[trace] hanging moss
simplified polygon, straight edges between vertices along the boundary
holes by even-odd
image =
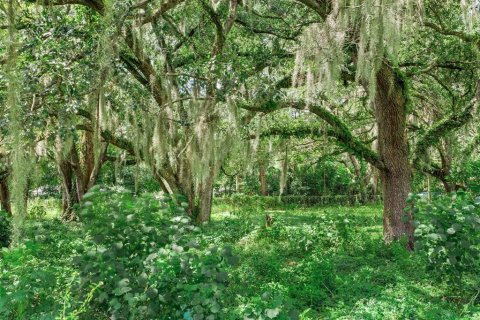
[[[347,55],[345,50],[352,42],[356,44],[355,49],[356,80],[367,82],[371,101],[376,94],[376,76],[384,58],[385,54],[395,56],[398,49],[403,29],[414,24],[422,10],[421,0],[343,0],[333,3],[332,11],[323,23],[309,26],[302,36],[301,43],[297,51],[295,67],[293,74],[293,84],[299,86],[306,85],[306,101],[311,100],[315,92],[321,91],[326,93],[335,92],[338,86],[346,61],[352,57]],[[306,78],[306,83],[302,79]]]
[[[13,210],[13,219],[14,241],[18,240],[21,235],[21,229],[26,213],[26,192],[28,176],[30,172],[29,164],[26,158],[25,151],[24,124],[23,125],[24,114],[20,99],[20,76],[18,72],[17,59],[18,52],[17,33],[15,28],[16,4],[15,0],[9,0],[7,13],[8,25],[7,60],[5,71],[7,80],[7,92],[8,90],[7,104],[9,111],[9,139],[11,151],[12,174],[11,179],[11,198]]]
[[[106,86],[111,73],[112,62],[116,55],[114,50],[117,30],[115,20],[115,13],[114,0],[104,0],[103,2],[105,14],[102,17],[102,30],[100,34],[97,51],[98,59],[98,77],[97,90],[94,97],[91,101],[90,110],[94,116],[92,120],[94,129],[93,138],[94,161],[97,162],[101,151],[101,133],[103,129],[110,129],[107,124],[111,121],[108,116],[109,112],[107,108],[108,104],[106,100]]]

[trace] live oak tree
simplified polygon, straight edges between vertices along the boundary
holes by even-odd
[[[472,118],[476,102],[469,102],[474,96],[471,86],[472,78],[453,80],[459,83],[463,102],[461,108],[444,114],[439,121],[413,141],[416,146],[412,155],[407,138],[409,115],[415,111],[414,86],[409,77],[418,76],[417,72],[408,69],[415,66],[417,62],[401,61],[402,56],[395,48],[401,28],[409,29],[412,16],[404,16],[408,2],[385,2],[380,5],[374,1],[354,2],[300,1],[317,13],[321,18],[318,24],[308,30],[298,51],[296,63],[299,67],[293,73],[301,87],[306,87],[304,100],[280,101],[276,104],[270,103],[263,108],[257,104],[249,104],[248,109],[269,112],[278,108],[289,107],[308,110],[328,123],[330,129],[325,132],[347,151],[366,160],[380,171],[384,201],[384,238],[388,242],[407,236],[407,248],[413,248],[413,214],[405,210],[407,197],[411,189],[411,178],[414,168],[445,180],[445,173],[435,169],[434,165],[424,165],[420,159],[424,158],[431,146],[435,146],[444,137],[465,124]],[[338,87],[352,82],[355,78],[371,102],[377,133],[377,150],[373,150],[353,134],[348,124],[332,111],[342,108],[342,104],[328,102],[327,91],[336,91]],[[474,75],[473,83],[475,83],[476,55],[469,45],[444,42],[446,47],[459,47],[466,54],[464,61],[470,61],[467,66],[459,66],[458,62],[447,60],[439,54],[434,62],[425,62],[425,72],[435,73],[443,69],[454,69]],[[425,19],[438,18],[434,3],[426,2]],[[464,33],[446,29],[444,22],[435,31],[452,36]],[[416,47],[409,46],[407,51],[416,58],[419,54]],[[444,11],[460,13],[462,9],[458,3],[455,7]],[[426,29],[420,22],[411,30]],[[426,49],[426,54],[429,59],[436,52]],[[416,37],[411,33],[405,32],[405,37]]]
[[[74,2],[93,9],[87,12],[80,10],[77,14],[84,14],[94,21],[99,19],[104,22],[99,24],[99,72],[93,75],[93,108],[86,110],[82,107],[76,107],[72,110],[87,120],[87,124],[77,124],[77,129],[94,131],[94,137],[126,150],[140,161],[147,162],[164,191],[187,196],[188,212],[200,222],[208,220],[211,208],[213,182],[227,145],[235,132],[230,129],[237,125],[235,106],[229,91],[233,89],[239,76],[245,77],[260,71],[270,62],[246,56],[247,63],[255,63],[253,70],[245,72],[239,68],[240,75],[234,76],[237,66],[226,63],[226,55],[235,56],[238,43],[228,47],[226,54],[228,35],[236,22],[238,2],[234,1],[214,7],[208,3],[200,2],[188,6],[179,1],[166,2],[150,16],[143,17],[145,9],[149,9],[149,3],[134,5],[119,3],[87,2]],[[116,80],[121,84],[132,85],[131,81],[121,81],[116,71],[128,72],[141,88],[137,91],[146,96],[138,100],[139,109],[120,103],[112,107],[116,116],[125,121],[122,125],[123,133],[135,139],[120,138],[109,126],[97,125],[107,112],[102,111],[105,107],[105,86]],[[64,167],[73,161],[68,157],[58,157],[62,176],[70,176]],[[41,3],[55,15],[63,9],[49,8],[50,5],[68,5],[68,2],[47,2]],[[189,11],[202,12],[201,20],[195,19],[189,20],[184,17]],[[182,9],[181,14],[166,15],[168,11],[178,6]],[[210,73],[208,77],[198,75],[200,71]],[[64,188],[72,188],[72,184],[64,183]],[[109,23],[115,24],[115,28],[110,27]]]
[[[346,153],[358,177],[358,160],[367,162],[380,173],[384,200],[384,238],[388,242],[407,236],[408,248],[413,248],[413,214],[405,209],[414,171],[435,176],[450,189],[457,185],[449,176],[452,158],[472,146],[468,141],[454,152],[455,130],[471,121],[476,112],[475,91],[478,67],[476,49],[479,40],[463,20],[466,9],[456,2],[447,5],[434,1],[336,1],[320,0],[242,1],[170,0],[158,1],[48,0],[37,3],[22,2],[5,26],[11,37],[21,37],[25,45],[0,55],[8,75],[14,75],[12,66],[18,64],[25,70],[29,93],[20,97],[23,113],[32,106],[32,114],[40,115],[41,125],[32,125],[34,136],[49,140],[50,155],[57,163],[63,186],[65,218],[71,218],[71,208],[95,182],[103,162],[108,159],[109,148],[120,148],[138,163],[147,163],[164,192],[184,195],[188,213],[200,223],[210,219],[214,181],[226,158],[251,139],[244,129],[261,115],[286,108],[299,110],[317,118],[293,128],[287,123],[288,135],[317,135]],[[8,112],[13,121],[8,135],[18,147],[20,122],[15,112]],[[265,154],[258,153],[260,182],[265,193]],[[14,168],[3,172],[15,175],[22,163],[18,157],[8,162]],[[264,135],[285,134],[285,126],[269,128]],[[459,19],[447,20],[452,14]],[[9,88],[5,97],[15,91]]]

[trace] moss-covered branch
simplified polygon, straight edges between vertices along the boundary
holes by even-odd
[[[462,127],[472,119],[472,114],[475,107],[475,103],[470,103],[461,113],[454,113],[445,118],[438,122],[429,129],[425,133],[418,141],[415,146],[414,155],[414,166],[420,169],[422,165],[421,160],[427,152],[429,147],[436,145],[440,140],[441,138],[454,131]]]
[[[327,109],[318,105],[309,105],[309,111],[313,113],[326,122],[331,126],[331,132],[330,136],[335,138],[338,145],[343,147],[345,150],[354,155],[362,158],[380,170],[385,168],[384,164],[380,159],[377,153],[364,143],[352,135],[351,131],[345,123],[337,116]],[[303,110],[302,103],[295,108]]]
[[[380,159],[377,153],[370,148],[367,144],[352,135],[351,131],[345,123],[337,116],[327,109],[318,105],[312,105],[307,109],[331,126],[323,133],[335,139],[335,143],[341,147],[346,151],[356,156],[364,159],[377,168],[381,170],[385,168],[384,164]],[[305,104],[303,101],[297,102],[282,102],[276,103],[273,101],[268,101],[268,103],[247,105],[249,104],[241,104],[240,107],[250,111],[273,112],[273,111],[288,107],[301,110],[305,110]],[[299,127],[295,127],[281,129],[277,135],[286,134],[292,136],[302,136],[316,134],[319,132],[318,127],[314,127],[307,126]],[[271,131],[270,134],[275,133]]]
[[[148,23],[153,22],[156,20],[168,11],[174,8],[183,2],[185,1],[183,0],[167,0],[159,6],[158,10],[155,11],[152,15],[148,16],[142,20],[141,24],[145,24]]]
[[[127,151],[131,155],[135,156],[135,149],[132,142],[122,137],[117,136],[110,131],[103,129],[101,132],[101,137],[107,142],[121,149]],[[92,115],[87,111],[83,109],[78,109],[77,114],[85,118],[90,121],[92,120]],[[93,128],[87,124],[83,124],[81,125],[77,125],[77,129],[81,130],[92,131],[93,133]]]
[[[332,2],[328,0],[296,0],[299,2],[303,4],[307,7],[313,10],[318,14],[324,19],[327,17],[330,12],[332,8]]]
[[[27,2],[37,3],[42,5],[49,6],[75,5],[82,5],[90,8],[96,11],[101,14],[103,14],[105,9],[104,4],[102,0],[45,0],[41,1],[27,0]]]

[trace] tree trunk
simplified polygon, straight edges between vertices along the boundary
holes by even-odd
[[[62,219],[65,221],[71,221],[77,219],[73,210],[73,206],[79,202],[78,194],[76,188],[74,181],[74,175],[72,166],[68,158],[62,160],[58,163],[58,167],[62,182]]]
[[[456,184],[453,184],[445,179],[444,179],[442,180],[441,180],[443,185],[446,192],[448,193],[452,192],[456,190],[455,185]]]
[[[352,164],[354,168],[354,172],[355,176],[357,182],[361,181],[361,167],[358,161],[355,156],[349,153],[348,155],[349,159]]]
[[[378,127],[378,146],[380,158],[385,167],[380,172],[384,201],[384,239],[386,243],[406,237],[408,250],[412,250],[414,242],[413,231],[413,212],[405,212],[406,200],[411,188],[411,169],[408,159],[408,149],[406,135],[406,123],[407,109],[404,84],[401,78],[385,60],[377,75],[377,86],[375,100],[375,114]]]
[[[72,168],[75,180],[76,190],[78,199],[82,199],[84,194],[86,191],[86,187],[85,183],[84,172],[82,169],[79,158],[75,143],[72,144],[71,152],[69,153],[70,167]]]
[[[206,222],[210,221],[211,214],[212,208],[213,192],[213,188],[215,176],[215,171],[212,166],[209,171],[208,177],[205,178],[200,187],[198,193],[198,209],[196,217],[196,223],[200,224]]]
[[[360,195],[360,202],[363,203],[367,201],[367,185],[366,180],[364,177],[362,180],[362,170],[361,165],[357,159],[354,155],[349,153],[348,156],[349,159],[354,168],[355,182],[358,186],[356,191],[358,191]],[[357,197],[355,201],[358,201]],[[348,169],[348,164],[347,167]]]
[[[186,197],[187,203],[188,204],[187,209],[187,214],[193,218],[196,213],[195,199],[195,195],[194,180],[190,164],[187,159],[183,159],[182,164],[180,170],[180,174],[178,178],[174,173],[175,178],[176,190],[174,190],[175,193],[180,194]]]
[[[449,179],[451,168],[451,158],[448,151],[448,145],[446,142],[444,146],[439,146],[438,149],[440,155],[442,167],[441,170],[442,175],[439,177],[441,181],[444,186],[446,192],[448,193],[452,192],[456,190],[456,183],[454,182],[449,181]]]
[[[100,142],[102,144],[100,147],[100,153],[96,163],[95,160],[95,153],[94,138],[93,133],[89,131],[85,131],[83,136],[81,148],[80,147],[81,156],[80,163],[83,174],[81,178],[83,179],[82,184],[84,189],[82,193],[86,193],[88,190],[91,182],[91,178],[92,173],[98,175],[102,161],[106,151],[105,149],[105,144]],[[98,172],[93,173],[95,169]],[[96,176],[92,178],[96,180]]]
[[[266,169],[265,164],[262,162],[260,162],[259,165],[259,174],[261,189],[261,195],[263,196],[267,196],[267,184]]]
[[[86,176],[88,175],[88,178],[86,186],[86,192],[95,185],[97,181],[100,174],[101,168],[103,164],[104,163],[108,148],[108,143],[103,143],[101,147],[101,150],[97,160],[94,164],[93,168],[92,168],[91,172],[87,171]]]
[[[241,191],[241,178],[239,174],[238,173],[235,177],[235,191],[236,193],[240,193]]]
[[[10,193],[9,191],[7,179],[6,178],[1,180],[0,181],[0,201],[2,209],[2,210],[6,211],[9,216],[13,216],[12,215],[10,200]]]

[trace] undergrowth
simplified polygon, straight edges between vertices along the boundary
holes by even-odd
[[[464,270],[462,282],[453,287],[447,279],[432,277],[425,255],[407,252],[401,244],[384,245],[382,239],[381,206],[292,208],[283,206],[253,205],[244,208],[219,205],[215,208],[211,224],[200,227],[195,227],[185,215],[183,208],[168,199],[148,194],[136,197],[127,192],[115,192],[96,188],[88,194],[79,210],[80,222],[64,224],[57,219],[37,218],[34,214],[25,224],[26,237],[20,246],[2,250],[0,264],[0,319],[226,319],[480,319],[478,269]],[[265,214],[273,217],[273,225],[265,227]]]

